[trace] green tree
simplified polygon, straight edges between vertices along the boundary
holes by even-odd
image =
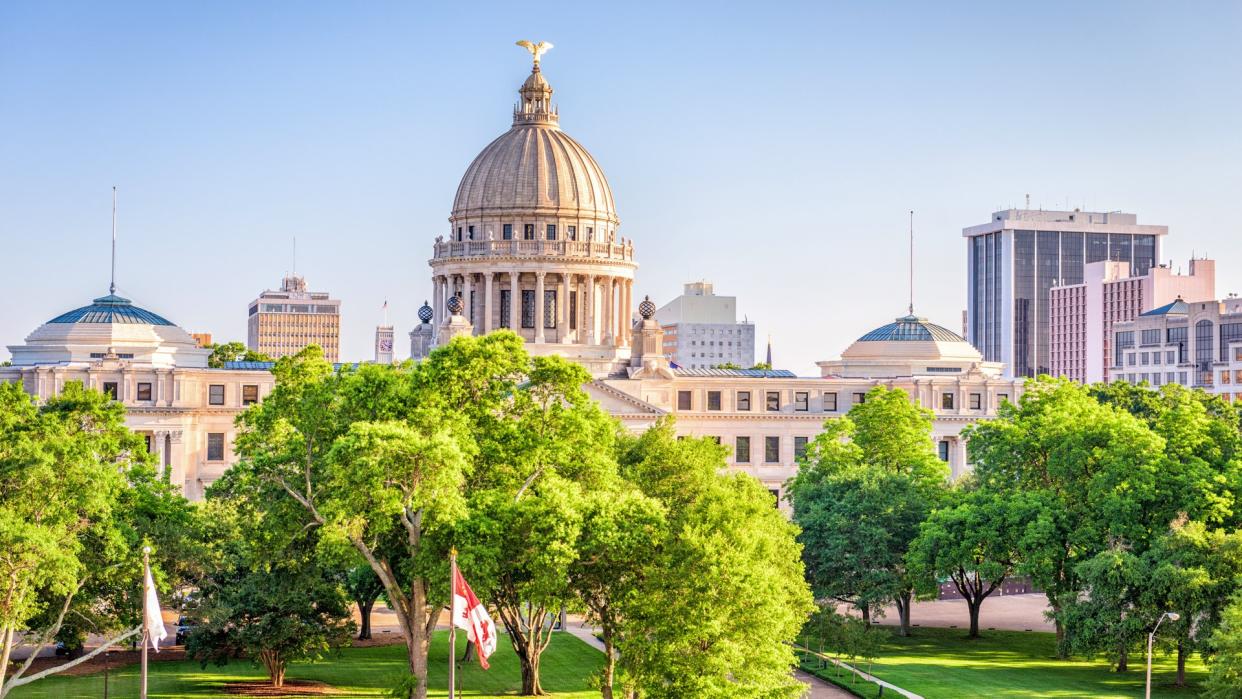
[[[757,362],[749,368],[752,370],[772,370],[772,365],[767,362]]]
[[[372,638],[371,629],[371,613],[378,598],[383,594],[384,588],[382,582],[369,565],[359,565],[351,568],[347,571],[345,579],[346,592],[358,607],[361,622],[359,626],[358,640],[368,640]]]
[[[712,369],[731,370],[740,370],[743,368],[741,366],[733,362],[728,362],[720,364],[714,365],[713,364]]]
[[[185,500],[156,476],[140,437],[125,429],[123,407],[100,393],[70,381],[59,395],[36,407],[17,384],[0,384],[0,552],[0,670],[0,694],[79,664],[140,632],[141,546],[157,535],[176,549],[179,525],[188,519]],[[107,639],[87,655],[27,676],[35,653],[9,674],[10,653],[19,645],[40,646],[56,638],[79,644],[86,631],[102,634]],[[168,579],[158,567],[162,557],[156,549],[157,585],[166,590]]]
[[[1002,496],[987,492],[970,491],[962,494],[956,503],[935,511],[920,526],[919,533],[907,552],[907,562],[922,594],[932,598],[939,592],[939,580],[948,578],[966,602],[969,615],[969,637],[978,638],[980,609],[987,597],[996,591],[1020,562],[1019,543],[1029,516],[1026,503],[1020,494]]]
[[[283,687],[288,662],[319,659],[325,652],[348,644],[352,633],[349,609],[339,575],[318,560],[314,533],[299,530],[277,553],[255,545],[266,537],[252,536],[258,524],[244,513],[239,516],[222,503],[210,503],[209,510],[217,522],[213,526],[217,544],[223,549],[218,570],[199,584],[200,601],[192,615],[197,623],[187,642],[187,655],[206,664],[225,665],[233,657],[251,657],[263,666],[274,689]]]
[[[455,351],[450,346],[417,367],[368,365],[335,372],[314,346],[296,355],[280,359],[275,366],[276,387],[266,400],[241,415],[237,449],[242,460],[221,479],[221,491],[255,501],[270,518],[320,528],[322,545],[335,549],[348,548],[363,558],[380,579],[407,644],[407,662],[414,682],[403,685],[420,698],[426,695],[427,649],[447,595],[447,545],[429,534],[444,529],[465,515],[464,478],[473,445],[457,416],[435,392],[436,388],[415,376]]]
[[[225,343],[214,343],[207,346],[211,353],[208,358],[208,366],[212,368],[223,368],[226,362],[241,361],[271,361],[270,357],[262,353],[248,349],[246,345],[237,341]]]
[[[922,523],[947,490],[948,467],[936,457],[931,442],[931,412],[913,404],[902,390],[877,387],[868,392],[866,401],[853,407],[847,417],[826,421],[824,431],[809,445],[807,455],[788,488],[810,583],[817,597],[827,597],[857,606],[868,623],[874,610],[890,601],[897,604],[903,636],[909,633],[911,604],[916,580],[906,567],[906,555]]]
[[[983,489],[1002,497],[1022,492],[1032,507],[1020,541],[1021,569],[1046,593],[1056,621],[1058,641],[1065,641],[1064,610],[1078,601],[1085,588],[1077,566],[1118,542],[1144,551],[1154,533],[1162,532],[1186,503],[1164,497],[1161,486],[1164,440],[1132,414],[1094,400],[1086,388],[1070,382],[1043,377],[1030,382],[1017,404],[1007,403],[1000,408],[997,419],[976,424],[967,430],[969,452],[976,466],[975,475]]]
[[[605,651],[605,663],[600,682],[603,699],[613,698],[618,638],[626,608],[640,592],[660,543],[667,535],[665,509],[660,503],[636,490],[617,492],[597,492],[587,495],[582,504],[582,525],[577,547],[577,557],[569,569],[570,586],[585,608],[588,621],[600,629]]]
[[[651,699],[694,696],[709,699],[729,697],[795,697],[805,689],[789,675],[797,660],[791,644],[814,606],[805,582],[794,528],[773,505],[769,492],[752,477],[742,474],[721,475],[726,450],[708,439],[676,439],[671,422],[665,421],[638,437],[624,440],[621,461],[623,475],[668,509],[668,531],[636,593],[628,597],[622,614],[619,671],[626,690]]]
[[[1210,699],[1242,699],[1242,590],[1233,595],[1231,604],[1224,610],[1220,624],[1212,636],[1211,641],[1215,656],[1210,666],[1210,674],[1204,695]]]

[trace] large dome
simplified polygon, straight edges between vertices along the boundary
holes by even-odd
[[[485,147],[467,169],[458,187],[450,220],[456,225],[464,222],[488,225],[509,220],[519,225],[536,216],[542,222],[564,221],[564,225],[600,226],[611,230],[618,222],[612,193],[602,168],[582,145],[559,128],[559,114],[551,102],[552,88],[543,77],[537,61],[531,74],[518,92],[523,100],[515,108],[512,128]]]
[[[517,124],[486,147],[468,167],[460,183],[453,205],[453,220],[460,220],[516,212],[542,214],[559,217],[604,220],[615,224],[617,220],[613,196],[603,171],[587,150],[575,140],[554,125]]]

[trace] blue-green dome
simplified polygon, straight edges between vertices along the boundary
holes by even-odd
[[[103,324],[115,323],[120,324],[140,324],[160,326],[170,326],[174,324],[159,315],[133,305],[131,300],[112,294],[106,296],[94,299],[91,305],[72,310],[48,321],[52,324],[98,323]]]
[[[908,315],[898,319],[894,322],[871,331],[859,338],[859,342],[868,341],[921,341],[966,342],[961,336],[943,327],[929,322],[925,319],[912,315]]]

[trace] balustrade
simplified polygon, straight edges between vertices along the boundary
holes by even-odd
[[[527,256],[531,255],[561,257],[579,257],[599,259],[615,259],[633,262],[633,245],[598,241],[544,240],[492,240],[490,241],[449,241],[434,244],[434,259],[454,258]]]

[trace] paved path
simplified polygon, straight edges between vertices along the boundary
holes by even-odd
[[[856,696],[832,684],[799,670],[793,674],[797,679],[809,685],[808,692],[804,695],[804,699],[852,699]]]

